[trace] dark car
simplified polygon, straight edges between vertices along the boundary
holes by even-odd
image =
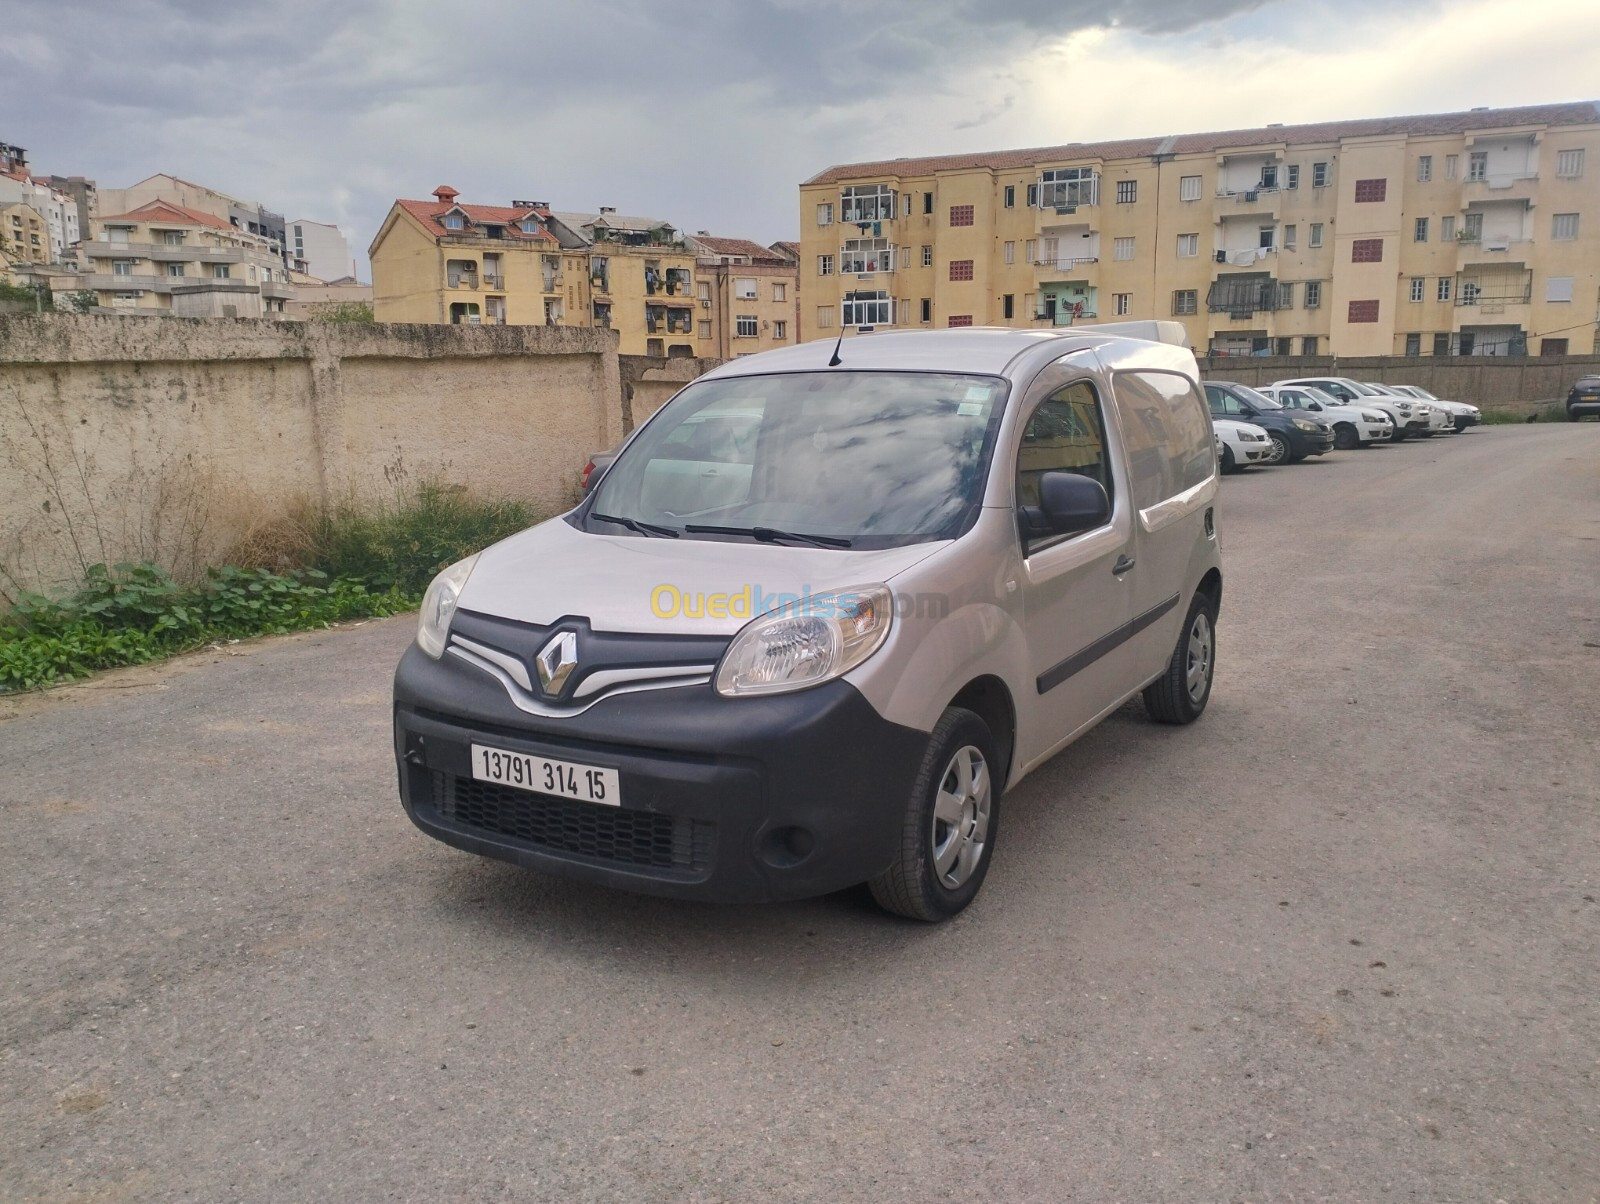
[[[1580,378],[1570,389],[1566,402],[1567,418],[1571,421],[1577,421],[1585,416],[1592,415],[1600,418],[1600,375],[1587,375]]]
[[[1203,385],[1212,416],[1247,420],[1265,429],[1278,452],[1272,463],[1291,463],[1301,461],[1310,456],[1322,455],[1334,447],[1335,437],[1331,426],[1306,411],[1288,410],[1256,390],[1234,382],[1212,381]]]

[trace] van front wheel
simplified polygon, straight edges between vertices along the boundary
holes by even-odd
[[[895,862],[869,883],[874,898],[884,910],[912,919],[933,923],[952,917],[970,904],[980,888],[988,869],[998,829],[1000,783],[994,778],[998,763],[991,731],[973,711],[947,707],[933,731],[905,811]]]
[[[1192,602],[1167,669],[1162,676],[1144,690],[1143,699],[1148,716],[1158,722],[1172,724],[1189,724],[1202,714],[1209,699],[1215,664],[1215,633],[1216,605],[1209,593],[1197,592]]]

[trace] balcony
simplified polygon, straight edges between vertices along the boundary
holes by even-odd
[[[1507,267],[1524,263],[1532,250],[1533,240],[1527,237],[1491,234],[1468,234],[1464,232],[1457,237],[1458,249],[1458,271],[1479,265]]]
[[[142,291],[168,294],[175,284],[194,283],[182,277],[171,277],[151,275],[128,275],[94,272],[80,278],[82,288],[99,291]]]
[[[1264,272],[1247,276],[1242,275],[1216,279],[1210,286],[1206,302],[1208,313],[1225,314],[1234,319],[1248,318],[1257,313],[1270,313],[1279,310],[1280,292],[1277,281]]]
[[[1098,205],[1099,201],[1100,176],[1098,172],[1090,172],[1079,177],[1070,179],[1040,179],[1037,183],[1037,209],[1057,212],[1068,211],[1081,207]]]
[[[159,262],[237,263],[245,261],[248,253],[245,248],[205,246],[196,244],[173,244],[138,242],[119,243],[94,241],[81,243],[80,248],[85,257],[92,260],[144,258]],[[264,252],[256,252],[257,257],[264,256]]]
[[[1504,172],[1488,172],[1478,177],[1470,177],[1463,181],[1461,188],[1461,207],[1465,209],[1472,204],[1490,201],[1530,200],[1539,178],[1537,171],[1515,170]]]
[[[462,274],[450,276],[447,281],[447,286],[452,289],[462,289],[477,290],[479,286],[479,278],[475,275]]]
[[[292,300],[297,296],[294,286],[288,283],[272,281],[274,282],[263,282],[260,286],[261,295],[268,298]]]
[[[1098,264],[1099,260],[1098,256],[1083,256],[1079,257],[1063,257],[1052,259],[1037,258],[1032,262],[1040,279],[1052,279],[1069,276],[1084,277],[1084,269]]]
[[[1479,315],[1498,316],[1503,320],[1526,317],[1532,294],[1532,272],[1523,269],[1457,276],[1455,288],[1455,305],[1461,309],[1476,309]]]
[[[505,287],[503,275],[485,273],[482,277],[484,288],[490,290],[503,291]]]
[[[1216,219],[1218,223],[1228,219],[1249,217],[1276,218],[1279,212],[1281,191],[1276,186],[1269,188],[1258,188],[1239,191],[1221,191],[1217,192]]]

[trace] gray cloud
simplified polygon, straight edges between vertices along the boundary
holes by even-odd
[[[171,171],[301,216],[339,221],[364,248],[394,196],[423,196],[447,181],[469,200],[492,203],[530,196],[573,209],[608,204],[702,228],[768,240],[796,235],[796,183],[834,161],[968,148],[963,135],[1009,113],[1019,88],[1004,72],[1020,54],[1079,30],[1112,25],[1157,36],[1193,30],[1261,8],[1267,0],[933,0],[870,7],[836,0],[714,0],[679,6],[633,0],[563,0],[442,5],[433,0],[296,0],[260,6],[219,6],[207,0],[94,0],[65,7],[51,0],[13,0],[0,57],[0,137],[30,146],[36,170],[95,176],[104,186],[123,186],[156,171]]]

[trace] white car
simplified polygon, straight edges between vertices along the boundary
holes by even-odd
[[[1310,386],[1265,386],[1258,390],[1287,408],[1308,410],[1317,413],[1334,427],[1336,449],[1348,449],[1393,441],[1395,426],[1389,415],[1381,410],[1359,405],[1347,405],[1327,393]]]
[[[1446,410],[1453,417],[1455,430],[1460,433],[1468,427],[1481,424],[1481,412],[1478,407],[1465,403],[1437,398],[1427,390],[1414,385],[1392,385],[1387,387],[1392,392],[1414,397]]]
[[[1274,387],[1293,386],[1311,386],[1345,403],[1367,407],[1387,413],[1395,425],[1393,441],[1398,443],[1410,436],[1432,434],[1429,415],[1433,408],[1417,398],[1390,393],[1378,387],[1342,377],[1294,378],[1274,382]]]
[[[1379,382],[1364,381],[1358,382],[1371,389],[1378,390],[1384,395],[1399,400],[1411,401],[1419,408],[1427,421],[1427,428],[1417,433],[1424,438],[1443,433],[1455,433],[1456,429],[1453,414],[1436,402],[1424,400],[1415,396]]]
[[[1221,470],[1225,473],[1239,472],[1249,465],[1269,465],[1277,462],[1278,448],[1264,429],[1254,424],[1235,419],[1213,418],[1212,422],[1216,436]]]

